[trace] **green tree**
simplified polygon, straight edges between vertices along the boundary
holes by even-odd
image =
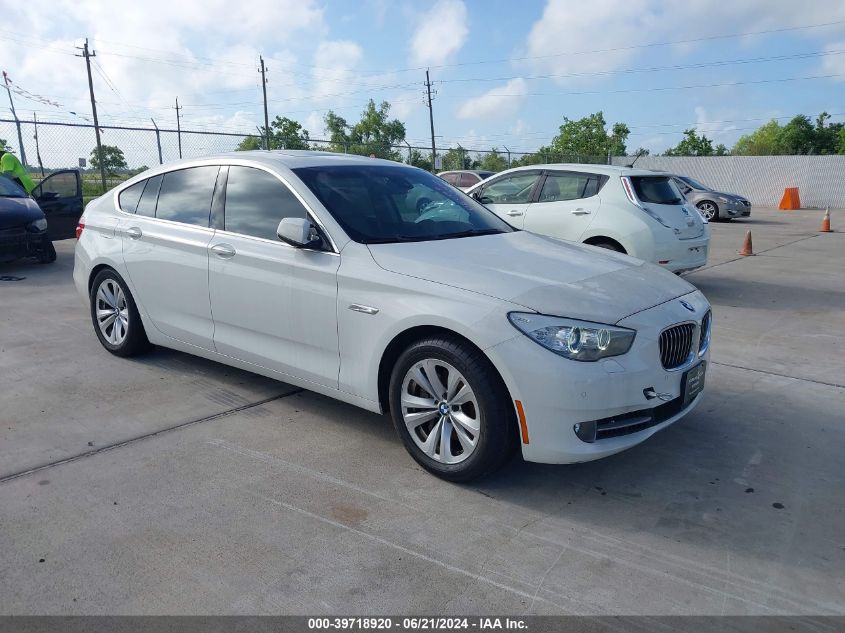
[[[262,144],[260,139],[256,136],[247,136],[240,142],[236,148],[236,151],[246,151],[257,150],[262,149]]]
[[[485,153],[480,163],[480,169],[495,172],[501,171],[508,168],[507,159],[498,152],[497,148],[492,148],[490,152]]]
[[[406,134],[405,125],[397,119],[389,119],[390,104],[384,100],[377,108],[374,101],[370,99],[358,122],[351,126],[344,118],[329,110],[324,119],[326,128],[329,133],[333,151],[345,151],[356,154],[369,155],[392,160],[401,160],[401,152],[391,147],[403,142]]]
[[[630,131],[627,125],[623,123],[615,123],[609,133],[603,112],[600,111],[577,120],[570,120],[564,116],[564,123],[560,126],[558,135],[554,137],[549,148],[550,152],[560,157],[579,157],[583,156],[606,157],[609,152],[615,155],[624,155],[626,151],[626,144]]]
[[[796,115],[787,124],[783,126],[780,137],[782,146],[785,154],[808,154],[816,152],[816,131],[808,117],[804,115]]]
[[[288,118],[276,116],[270,125],[270,149],[297,149],[306,150],[310,148],[310,138],[308,130],[303,129],[302,125],[298,122]]]
[[[442,170],[453,170],[470,169],[472,164],[472,159],[468,152],[460,144],[455,148],[451,148],[442,155]]]
[[[432,162],[430,157],[430,153],[423,154],[418,149],[411,149],[408,164],[428,171],[432,171]]]
[[[110,175],[115,175],[118,170],[126,169],[127,165],[123,152],[119,147],[108,145],[101,145],[102,157],[102,164],[105,171]],[[93,169],[100,169],[100,158],[96,147],[91,150],[90,163]]]
[[[724,144],[720,143],[715,146],[714,154],[717,156],[723,156],[728,155],[731,153]]]
[[[838,139],[837,154],[845,154],[845,125],[839,132]]]
[[[665,156],[710,156],[714,154],[713,142],[703,134],[699,136],[696,132],[695,128],[690,128],[684,131],[684,137],[675,147],[667,149],[664,153]]]
[[[815,153],[822,154],[834,154],[841,153],[839,148],[840,140],[840,136],[845,127],[845,123],[835,123],[829,124],[828,121],[832,116],[826,112],[822,112],[817,116],[815,128]]]
[[[740,137],[734,146],[732,153],[736,155],[778,155],[786,153],[783,148],[781,136],[782,134],[782,127],[774,118],[750,134],[744,135]]]

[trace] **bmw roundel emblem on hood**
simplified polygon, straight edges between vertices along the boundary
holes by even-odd
[[[681,305],[691,312],[694,312],[695,310],[694,306],[688,302],[684,300],[680,300]]]

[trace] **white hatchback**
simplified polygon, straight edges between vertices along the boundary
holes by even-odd
[[[589,244],[624,253],[659,265],[678,274],[707,264],[710,228],[695,208],[687,202],[675,185],[672,176],[646,170],[600,165],[570,164],[550,164],[516,168],[502,172],[469,189],[468,193],[515,227],[558,238]]]
[[[702,398],[710,338],[710,306],[702,294],[685,281],[657,267],[626,256],[513,229],[494,214],[432,174],[388,161],[313,152],[278,151],[237,153],[155,167],[89,204],[77,230],[74,281],[89,309],[95,332],[105,350],[122,357],[140,354],[156,344],[214,360],[303,387],[376,412],[389,413],[406,448],[425,469],[450,480],[468,480],[497,468],[518,446],[526,460],[551,463],[580,462],[607,456],[637,444],[687,414]]]

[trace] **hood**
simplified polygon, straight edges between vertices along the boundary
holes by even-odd
[[[41,209],[33,199],[28,197],[24,198],[20,198],[0,197],[0,229],[9,229],[25,225],[35,220],[40,219],[45,217]]]
[[[712,193],[716,194],[717,196],[721,196],[735,201],[739,201],[746,200],[747,198],[738,194],[722,192],[713,190]]]
[[[482,294],[510,302],[540,313],[606,323],[615,323],[627,316],[693,291],[694,287],[677,276],[654,265],[604,249],[554,239],[523,231],[509,233],[435,241],[369,245],[370,252],[378,265],[387,270]]]

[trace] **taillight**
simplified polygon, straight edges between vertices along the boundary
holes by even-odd
[[[83,231],[85,227],[85,218],[81,217],[76,228],[75,232],[75,236],[77,240],[79,240]]]
[[[620,178],[624,190],[626,195],[631,203],[639,207],[643,206],[639,202],[635,197],[633,190],[632,184],[629,178],[624,176]]]

